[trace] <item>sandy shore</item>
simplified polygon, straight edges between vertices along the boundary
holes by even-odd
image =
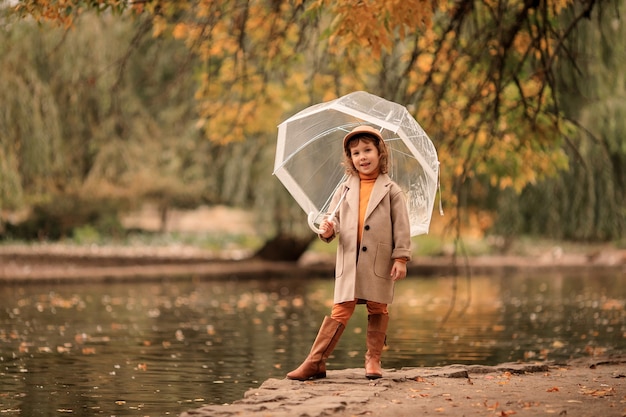
[[[406,368],[398,370],[386,370],[382,379],[370,381],[363,377],[363,369],[330,370],[326,379],[306,382],[293,381],[286,379],[268,379],[257,389],[248,390],[243,399],[232,404],[207,406],[183,413],[183,417],[197,416],[210,417],[243,416],[282,417],[306,416],[310,417],[335,416],[339,417],[368,416],[412,417],[419,416],[531,416],[626,417],[626,358],[605,358],[573,361],[569,363],[505,364],[495,367],[454,365],[438,368]]]

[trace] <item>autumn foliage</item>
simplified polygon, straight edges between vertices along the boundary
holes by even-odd
[[[598,6],[598,1],[550,0],[441,1],[423,0],[307,1],[267,0],[205,1],[23,0],[14,7],[18,13],[42,21],[51,21],[69,29],[81,14],[91,9],[99,12],[151,16],[153,37],[172,37],[183,42],[202,63],[195,69],[198,126],[212,142],[224,144],[240,141],[272,142],[278,123],[301,108],[357,90],[366,90],[407,106],[435,142],[441,159],[444,201],[456,207],[465,193],[480,199],[490,189],[512,188],[516,191],[568,167],[561,141],[575,130],[564,118],[556,92],[555,70],[569,57],[564,44],[579,22],[591,15]]]

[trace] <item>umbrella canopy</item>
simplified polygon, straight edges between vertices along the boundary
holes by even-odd
[[[341,164],[343,157],[342,138],[356,126],[366,124],[379,130],[389,150],[389,175],[406,193],[412,236],[428,232],[438,185],[439,163],[435,147],[425,132],[404,106],[362,91],[358,91],[328,102],[316,104],[301,111],[279,124],[274,173],[309,217],[309,223],[316,232],[315,224],[319,224],[325,214],[336,208],[328,206],[334,193],[346,178],[345,169]]]

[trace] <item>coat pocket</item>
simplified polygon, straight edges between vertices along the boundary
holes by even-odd
[[[392,261],[391,257],[393,249],[392,245],[383,243],[379,243],[377,246],[376,256],[374,262],[374,273],[379,277],[387,279],[391,279],[390,272],[391,274]]]

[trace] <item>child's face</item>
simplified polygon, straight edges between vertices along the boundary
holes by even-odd
[[[367,138],[360,138],[352,143],[351,142],[350,150],[352,163],[358,172],[364,175],[373,175],[379,172],[380,155],[378,149],[373,141]]]

